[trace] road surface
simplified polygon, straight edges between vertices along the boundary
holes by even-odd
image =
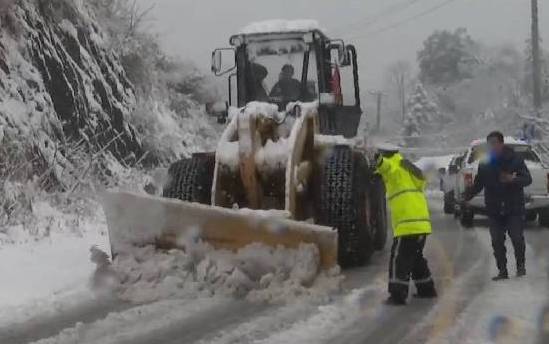
[[[485,220],[477,220],[474,229],[463,229],[452,217],[441,213],[441,198],[435,196],[430,199],[435,233],[429,238],[426,251],[440,295],[437,300],[425,300],[411,299],[406,307],[385,306],[388,249],[375,255],[367,267],[346,271],[343,291],[328,299],[278,305],[256,304],[239,300],[179,301],[162,301],[155,305],[133,306],[117,301],[81,305],[62,314],[48,318],[39,318],[27,323],[0,329],[0,343],[63,343],[67,342],[90,343],[174,344],[179,343],[515,343],[549,343],[543,328],[549,331],[549,317],[543,318],[547,296],[547,274],[546,263],[549,256],[549,230],[530,225],[526,233],[527,241],[528,277],[519,280],[515,278],[497,284],[489,280],[495,272]],[[510,271],[514,273],[514,264],[510,264]],[[511,249],[509,262],[513,262]]]

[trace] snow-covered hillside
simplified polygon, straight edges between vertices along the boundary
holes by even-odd
[[[140,160],[151,163],[158,162],[163,149],[169,150],[168,156],[173,159],[201,148],[208,139],[196,139],[199,130],[202,136],[211,137],[215,134],[196,102],[186,100],[184,109],[176,109],[163,97],[151,94],[137,96],[118,55],[109,42],[109,37],[102,28],[91,5],[84,1],[54,0],[23,0],[13,3],[0,19],[0,139],[4,144],[16,142],[25,149],[20,155],[33,161],[31,175],[47,174],[57,183],[66,188],[70,185],[80,161],[76,161],[72,153],[77,149],[87,153],[108,152],[117,160],[129,166]],[[165,133],[155,138],[158,147],[142,144],[147,135],[145,129]],[[168,134],[170,146],[161,144]]]
[[[48,161],[56,165],[52,171],[58,180],[63,180],[62,170],[71,167],[70,158],[60,145],[70,141],[84,140],[93,151],[104,147],[120,160],[130,155],[137,159],[144,154],[136,131],[127,121],[136,101],[134,92],[115,53],[106,48],[103,33],[85,7],[73,5],[68,2],[57,1],[18,1],[3,18],[0,42],[0,122],[5,140],[23,140],[30,144],[34,157],[48,167]]]

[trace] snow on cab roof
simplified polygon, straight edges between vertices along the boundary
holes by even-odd
[[[510,136],[506,136],[504,139],[505,144],[513,144],[517,145],[518,144],[523,145],[527,145],[528,143],[522,140]],[[486,139],[476,139],[471,142],[470,146],[476,146],[487,143],[486,142]]]
[[[278,32],[282,33],[289,32],[307,32],[315,30],[321,30],[319,23],[315,20],[308,19],[292,20],[277,19],[269,20],[251,23],[242,29],[240,30],[240,34],[246,34],[269,33]]]

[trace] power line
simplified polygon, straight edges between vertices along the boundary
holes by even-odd
[[[431,7],[413,16],[394,23],[390,25],[380,29],[348,37],[346,39],[354,39],[361,38],[375,34],[383,33],[384,32],[389,31],[398,27],[406,24],[422,17],[432,13],[452,3],[457,0],[447,0],[442,3]]]
[[[351,24],[345,25],[340,26],[333,29],[334,32],[341,31],[345,29],[357,29],[357,26],[366,27],[371,25],[377,22],[385,17],[393,15],[403,11],[407,9],[421,0],[407,0],[404,2],[400,2],[393,5],[381,11],[374,16],[366,17]]]

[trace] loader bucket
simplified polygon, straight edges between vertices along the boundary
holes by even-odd
[[[160,249],[184,248],[186,236],[197,233],[201,239],[217,249],[226,249],[234,251],[253,243],[261,243],[271,247],[282,246],[288,248],[297,248],[302,243],[313,243],[319,248],[321,269],[329,269],[337,265],[337,232],[328,227],[315,225],[302,222],[263,216],[251,210],[243,211],[186,202],[177,200],[123,192],[108,192],[103,193],[103,205],[107,220],[113,256],[129,247],[134,246],[156,245]]]

